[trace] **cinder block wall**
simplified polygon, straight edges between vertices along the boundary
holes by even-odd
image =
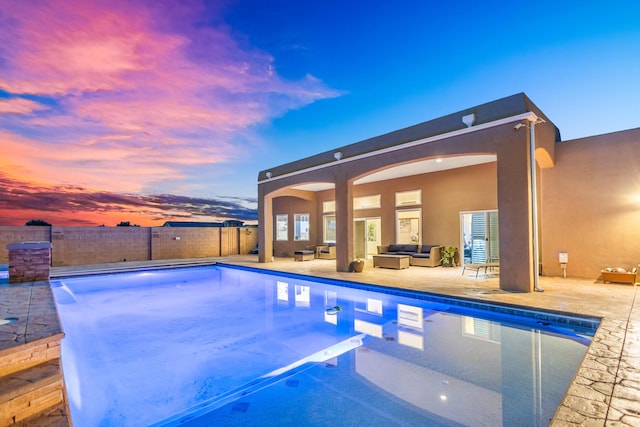
[[[256,228],[241,228],[225,227],[221,228],[205,227],[192,228],[172,227],[70,227],[0,226],[0,263],[8,263],[7,244],[30,241],[48,241],[52,243],[52,266],[80,265],[128,261],[213,257],[247,253],[257,245],[258,234]]]
[[[7,264],[8,262],[8,254],[7,245],[12,243],[41,241],[51,241],[51,227],[45,226],[0,226],[0,263]]]
[[[146,227],[59,227],[53,226],[51,231],[52,241],[52,266],[95,264],[128,261],[141,261],[150,259],[150,228]]]
[[[154,227],[152,230],[152,260],[169,259],[194,258],[220,256],[219,237],[222,228],[193,228],[171,227]]]

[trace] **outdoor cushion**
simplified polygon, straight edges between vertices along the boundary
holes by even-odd
[[[389,245],[388,252],[395,252],[402,251],[403,249],[403,245],[391,244],[393,245]]]
[[[294,254],[300,254],[300,255],[304,254],[309,255],[309,254],[313,254],[316,253],[312,250],[297,250],[299,251],[295,251]]]
[[[431,248],[439,246],[440,245],[422,245],[420,249],[420,252],[423,253],[429,253],[431,250]]]
[[[388,252],[383,252],[380,254],[385,255],[400,255],[411,256],[417,253],[415,252],[396,251],[386,251]]]
[[[426,253],[416,253],[412,254],[412,257],[417,258],[424,258],[426,259],[430,258],[430,253],[428,252]]]

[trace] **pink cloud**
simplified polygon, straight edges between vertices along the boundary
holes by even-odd
[[[251,147],[240,145],[253,143],[252,126],[320,99],[340,95],[312,76],[296,81],[283,80],[273,68],[273,58],[267,53],[238,45],[225,25],[205,26],[198,22],[204,10],[203,3],[195,0],[168,1],[150,0],[48,0],[0,1],[0,89],[17,97],[0,102],[0,113],[13,113],[0,116],[0,130],[11,116],[12,132],[1,132],[0,139],[5,155],[0,161],[0,166],[48,182],[75,183],[118,191],[140,191],[153,183],[184,180],[190,172],[188,166],[211,165],[233,160],[239,153],[252,153]],[[49,101],[45,105],[19,98],[25,95],[41,96]]]
[[[46,109],[43,105],[33,101],[21,98],[13,98],[5,100],[0,99],[0,114],[20,114],[22,115],[31,113],[35,111]]]
[[[5,132],[0,132],[0,144],[8,155],[0,157],[0,169],[13,176],[26,177],[31,181],[46,183],[80,184],[112,191],[135,192],[141,191],[146,183],[168,179],[181,180],[185,175],[176,167],[182,163],[197,162],[195,154],[189,158],[180,154],[180,149],[173,148],[170,154],[177,159],[170,162],[158,162],[158,156],[151,147],[144,148],[130,147],[117,139],[110,140],[108,137],[98,144],[66,144],[61,147],[57,144],[28,139]]]

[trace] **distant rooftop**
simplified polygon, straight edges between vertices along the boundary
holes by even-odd
[[[244,221],[236,220],[227,220],[222,222],[188,222],[172,221],[168,221],[163,224],[163,227],[244,227]]]

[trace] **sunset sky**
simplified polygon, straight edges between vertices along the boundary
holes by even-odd
[[[368,1],[218,0],[0,0],[0,225],[22,225],[30,219],[41,219],[56,225],[115,225],[122,220],[145,226],[161,225],[166,221],[210,221],[233,219],[256,222],[258,171],[524,91],[560,129],[563,140],[640,127],[640,2],[633,0],[607,2],[549,1],[514,3],[491,1],[372,0]]]

